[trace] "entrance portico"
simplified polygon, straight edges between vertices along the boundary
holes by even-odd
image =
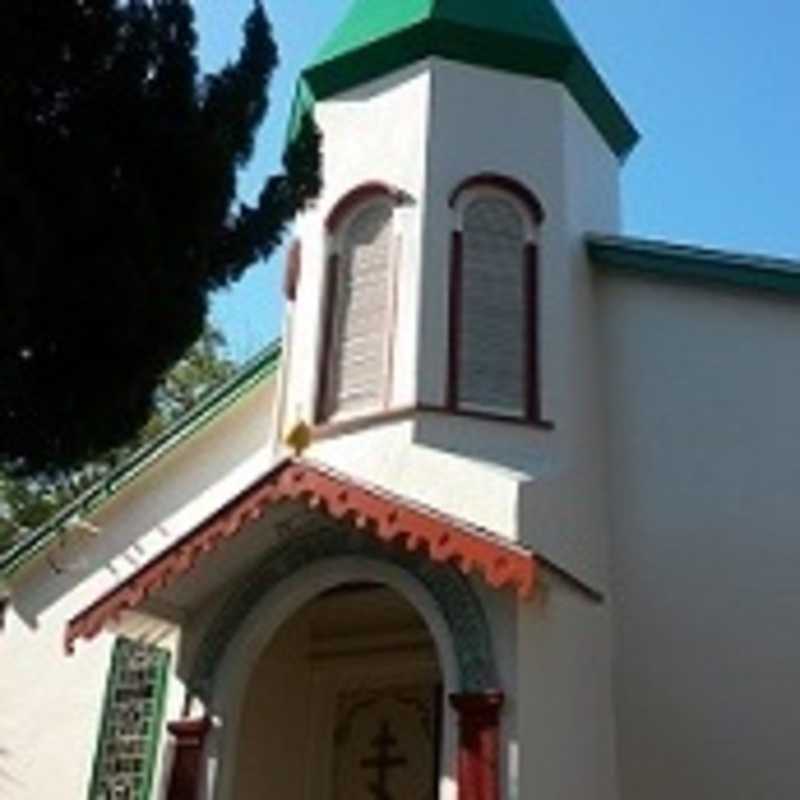
[[[169,800],[246,800],[257,791],[278,791],[282,798],[339,800],[341,780],[370,797],[392,800],[402,772],[422,800],[497,800],[500,786],[500,712],[504,695],[496,664],[486,605],[464,572],[473,569],[491,585],[511,584],[521,594],[529,594],[536,573],[533,555],[480,532],[308,464],[288,461],[70,622],[67,635],[68,648],[80,636],[89,637],[111,619],[136,606],[156,615],[169,608],[181,610],[182,643],[176,671],[187,691],[183,717],[167,726],[172,735]],[[345,737],[348,718],[354,734]],[[427,735],[430,747],[417,746]]]

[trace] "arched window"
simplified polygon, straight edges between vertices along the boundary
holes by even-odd
[[[539,225],[543,217],[539,203],[529,191],[510,179],[496,176],[478,176],[462,184],[453,195],[452,202],[456,216],[451,267],[449,406],[454,410],[521,419],[534,422],[540,421],[538,374],[538,257],[537,238]]]
[[[318,410],[318,420],[333,420],[382,408],[386,403],[390,368],[391,320],[393,315],[392,230],[394,196],[382,187],[357,190],[337,205],[328,220],[330,256],[328,266],[327,302],[322,370]]]

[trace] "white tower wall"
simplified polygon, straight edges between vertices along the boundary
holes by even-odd
[[[507,693],[502,761],[503,797],[545,800],[614,800],[617,796],[611,678],[611,642],[607,568],[608,535],[602,398],[597,382],[595,339],[595,277],[585,257],[585,231],[617,232],[619,228],[618,161],[582,110],[560,84],[455,63],[435,58],[317,104],[316,117],[324,135],[324,193],[298,225],[304,261],[298,297],[289,313],[283,430],[299,419],[314,420],[320,362],[327,249],[324,221],[339,200],[358,185],[378,181],[403,190],[411,199],[396,210],[395,236],[399,239],[393,381],[385,417],[320,437],[307,454],[355,477],[525,544],[597,593],[594,599],[566,580],[544,578],[548,589],[542,597],[504,615],[487,605]],[[543,415],[553,429],[432,412],[446,404],[450,249],[455,220],[448,201],[454,189],[466,179],[487,172],[510,177],[534,191],[547,215],[540,231],[540,379]]]

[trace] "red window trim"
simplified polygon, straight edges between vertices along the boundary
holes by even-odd
[[[328,258],[324,289],[322,339],[318,373],[320,377],[315,405],[315,421],[317,425],[324,423],[330,418],[329,401],[331,362],[335,305],[340,265],[339,253],[332,253]],[[370,181],[355,187],[337,201],[325,219],[325,227],[329,236],[336,235],[343,222],[359,207],[380,199],[388,199],[393,207],[407,201],[407,195],[400,189],[380,181]],[[383,377],[382,397],[384,408],[389,405],[391,388],[391,352],[393,347],[396,307],[396,264],[391,260],[388,266],[391,285],[390,309],[386,332],[389,361],[387,372]]]
[[[454,230],[451,237],[450,289],[449,302],[449,330],[448,334],[449,342],[448,378],[446,404],[447,408],[454,411],[458,408],[459,360],[461,332],[462,278],[463,244],[463,236],[460,230]]]
[[[538,420],[530,422],[520,417],[512,417],[496,413],[448,408],[444,405],[428,404],[416,404],[383,409],[354,416],[341,421],[318,424],[311,429],[314,442],[359,432],[368,428],[414,418],[417,414],[433,414],[480,420],[507,425],[520,426],[547,431],[555,430],[552,422]]]
[[[539,249],[534,243],[530,242],[525,246],[525,291],[527,307],[525,317],[526,324],[525,339],[526,361],[528,367],[525,372],[526,384],[526,401],[525,416],[528,421],[534,422],[542,419],[540,403],[540,362],[539,339],[539,272],[538,257]]]
[[[325,219],[325,227],[328,234],[333,234],[341,225],[344,219],[357,207],[371,200],[383,197],[388,199],[395,205],[402,203],[406,198],[405,193],[400,189],[383,182],[371,181],[359,185],[348,192],[337,201]]]
[[[284,296],[288,301],[293,302],[296,300],[297,292],[301,275],[302,263],[302,256],[301,241],[296,238],[291,244],[288,252],[285,267],[283,286]]]
[[[540,226],[545,220],[546,216],[543,206],[534,192],[526,186],[514,178],[500,174],[487,172],[478,174],[470,177],[461,182],[453,191],[450,196],[449,203],[451,208],[455,208],[459,198],[466,191],[477,188],[494,188],[511,195],[524,205],[536,226]]]
[[[328,397],[331,372],[331,353],[333,342],[333,333],[335,302],[339,276],[339,255],[334,253],[329,256],[326,270],[324,294],[324,310],[322,336],[322,346],[320,350],[320,361],[318,370],[319,380],[315,413],[315,421],[319,424],[328,418]]]
[[[485,416],[499,419],[518,420],[530,424],[553,427],[542,419],[541,404],[539,333],[539,269],[538,246],[532,242],[527,242],[524,251],[524,269],[525,313],[526,329],[524,333],[526,361],[525,378],[525,400],[522,418],[510,414],[474,412],[474,416]],[[468,409],[462,409],[459,402],[461,330],[461,320],[464,246],[462,230],[455,229],[451,237],[448,350],[448,376],[446,394],[446,407],[453,413],[467,413]],[[533,193],[513,179],[491,174],[482,174],[466,179],[452,193],[450,203],[454,207],[460,195],[468,189],[483,187],[497,188],[509,193],[523,201],[537,227],[545,218],[541,205]]]

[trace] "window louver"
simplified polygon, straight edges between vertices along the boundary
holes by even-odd
[[[333,305],[328,412],[329,416],[378,406],[382,403],[387,367],[387,339],[390,304],[390,274],[391,210],[386,203],[375,203],[361,211],[345,230],[332,299]]]
[[[458,400],[461,407],[521,416],[526,413],[526,323],[525,236],[522,218],[512,203],[500,197],[489,197],[475,199],[465,209],[463,219],[463,252],[459,327],[460,331]]]

